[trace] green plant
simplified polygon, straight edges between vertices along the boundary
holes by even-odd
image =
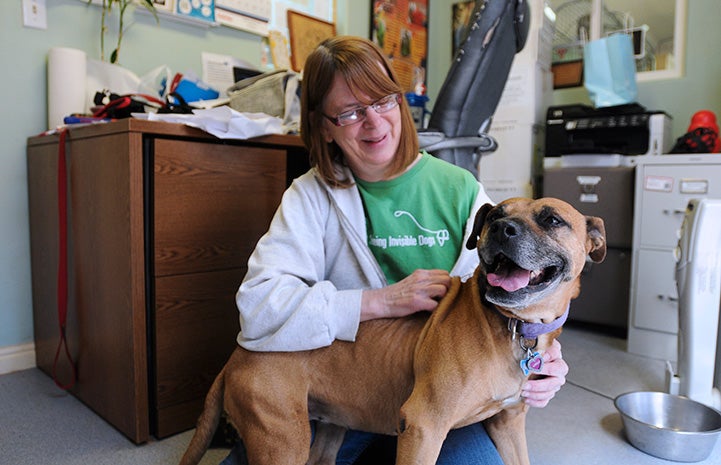
[[[124,22],[124,16],[127,9],[130,5],[139,4],[152,13],[156,21],[159,22],[156,9],[152,0],[102,0],[101,6],[102,10],[101,17],[101,31],[100,38],[101,60],[105,62],[105,37],[107,30],[107,23],[112,13],[114,6],[117,5],[118,11],[118,26],[117,41],[115,49],[111,53],[109,59],[110,63],[117,63],[124,32],[127,28]],[[93,0],[88,0],[88,4],[93,3]]]

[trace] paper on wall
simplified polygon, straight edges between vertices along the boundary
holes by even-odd
[[[227,95],[226,90],[235,83],[233,68],[235,67],[249,69],[258,69],[248,62],[227,55],[223,55],[206,52],[201,52],[202,72],[202,81],[223,95]]]

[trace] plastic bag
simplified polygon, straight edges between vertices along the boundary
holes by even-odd
[[[595,107],[598,108],[635,103],[638,95],[636,80],[636,72],[632,41],[629,35],[621,33],[586,43],[584,50],[584,84]]]
[[[163,100],[167,93],[165,87],[172,77],[170,69],[164,65],[158,66],[141,77],[131,71],[118,65],[88,58],[86,72],[86,102],[88,106],[85,111],[90,114],[96,92],[106,89],[118,95],[137,94],[146,94]]]
[[[278,70],[273,72],[266,73],[239,81],[228,89],[228,94],[230,98],[229,106],[236,111],[246,113],[263,113],[281,118],[287,132],[294,132],[298,130],[300,118],[300,99],[299,94],[300,78],[298,74],[292,71],[284,70]]]

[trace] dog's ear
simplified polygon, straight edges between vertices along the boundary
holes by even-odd
[[[606,236],[604,223],[602,219],[598,217],[586,216],[587,234],[587,249],[589,253],[589,256],[593,262],[598,263],[602,262],[606,255]]]
[[[466,249],[472,250],[476,248],[478,239],[486,217],[488,213],[493,207],[493,205],[489,203],[486,203],[478,210],[475,216],[474,221],[473,228],[469,237],[466,244]]]

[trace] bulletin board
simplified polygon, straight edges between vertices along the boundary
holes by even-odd
[[[374,0],[372,4],[370,37],[381,48],[390,59],[395,73],[406,92],[417,91],[420,86],[425,91],[428,48],[428,24],[429,0]]]
[[[287,10],[287,22],[290,39],[291,63],[293,70],[300,72],[304,65],[306,58],[316,47],[321,42],[326,39],[336,35],[335,24],[321,20],[317,18],[291,10]]]

